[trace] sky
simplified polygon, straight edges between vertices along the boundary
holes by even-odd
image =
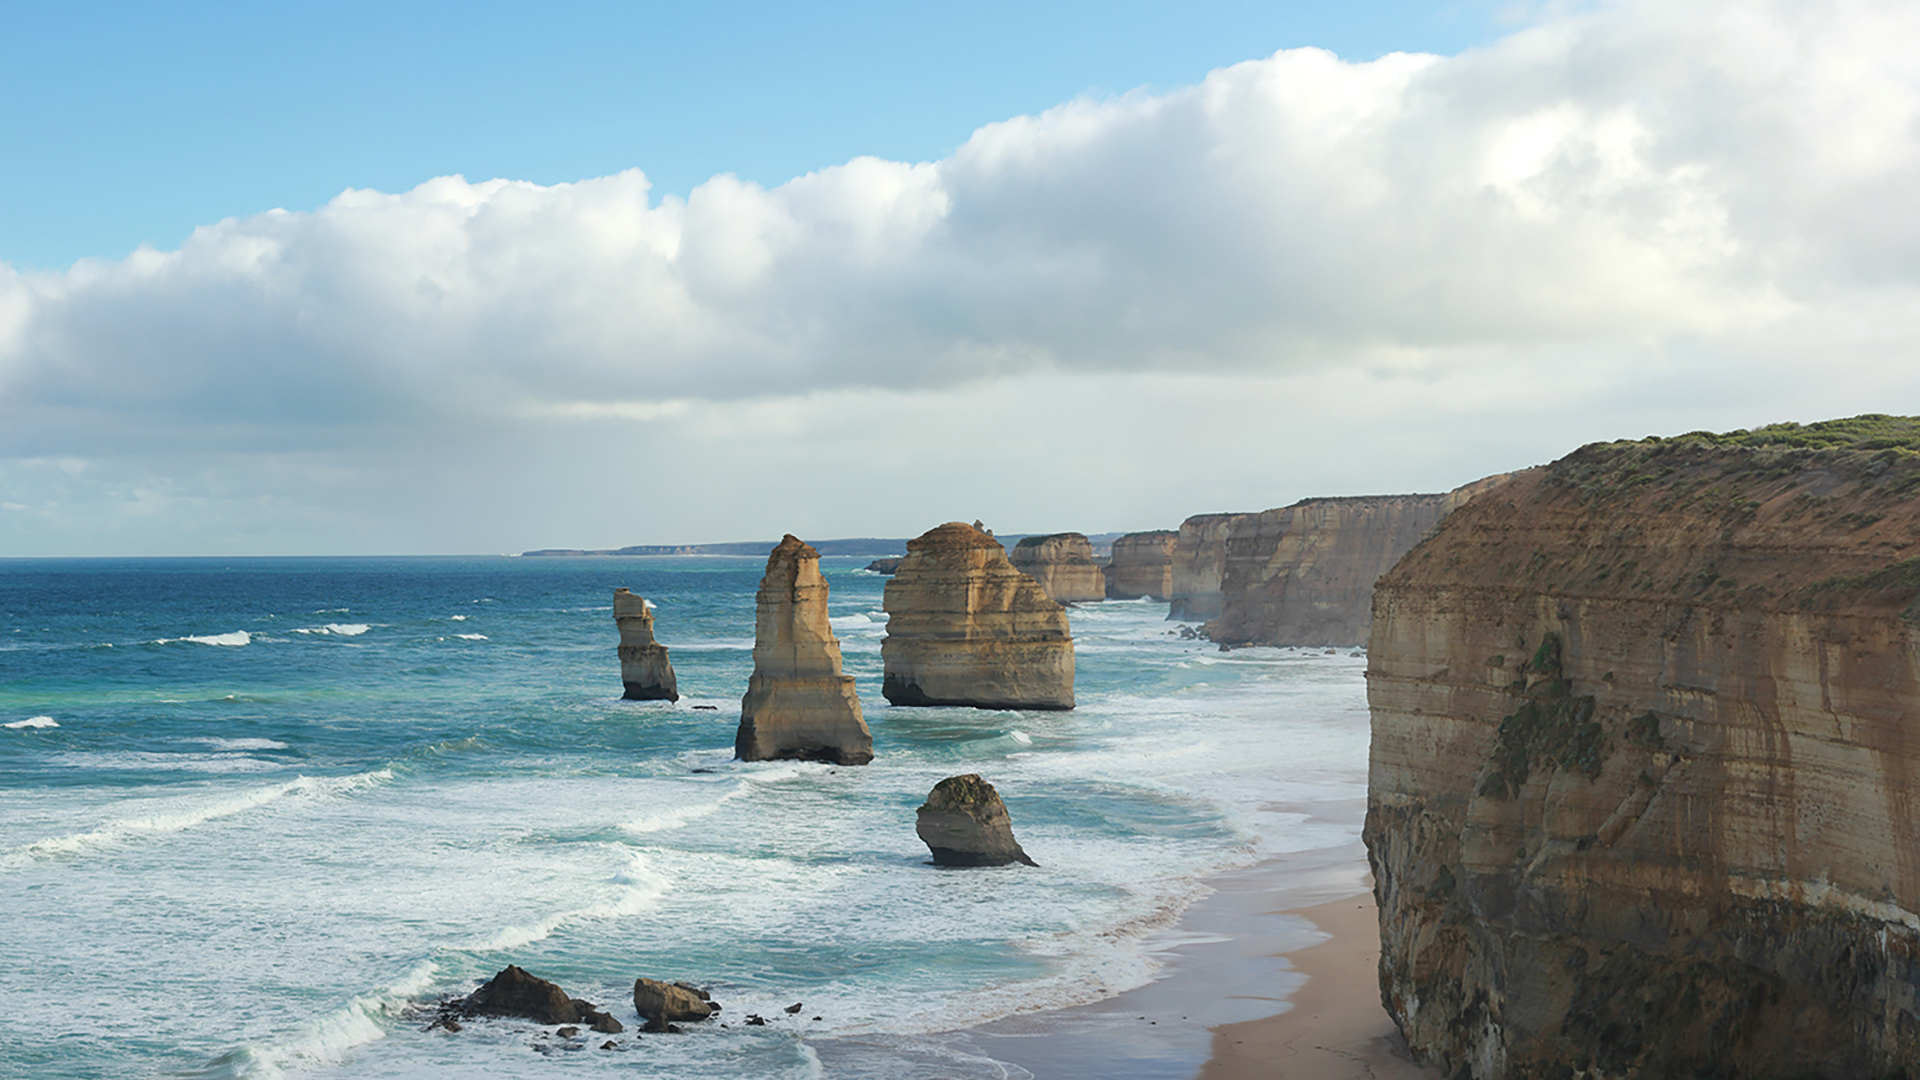
[[[0,454],[0,556],[478,553],[778,537],[912,536],[946,520],[979,518],[1002,532],[1171,528],[1190,513],[1262,509],[1310,496],[1440,490],[1553,459],[1589,441],[1920,408],[1920,6],[1905,2],[1380,3],[839,5],[474,4],[44,5],[12,14],[0,48]]]

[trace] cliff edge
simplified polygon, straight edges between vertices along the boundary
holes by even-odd
[[[1887,1077],[1920,1062],[1920,498],[1920,419],[1864,417],[1824,424],[1589,446],[1462,506],[1376,584],[1367,682],[1373,724],[1366,836],[1380,918],[1382,999],[1416,1052],[1454,1077]]]

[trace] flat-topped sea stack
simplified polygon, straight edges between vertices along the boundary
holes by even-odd
[[[1124,534],[1112,542],[1110,562],[1104,569],[1104,585],[1106,598],[1126,600],[1148,598],[1158,602],[1168,602],[1172,594],[1172,556],[1178,533],[1172,529]]]
[[[624,688],[623,699],[678,701],[676,680],[666,649],[655,641],[653,631],[653,616],[645,599],[625,588],[617,588],[613,597],[614,616],[619,633],[618,656]]]
[[[1222,610],[1221,588],[1226,557],[1227,542],[1235,523],[1250,514],[1217,513],[1196,515],[1185,520],[1179,528],[1171,556],[1169,620],[1204,621],[1218,616]]]
[[[1204,635],[1223,646],[1264,645],[1348,646],[1365,644],[1370,631],[1372,585],[1443,518],[1469,498],[1505,479],[1503,474],[1447,493],[1305,499],[1287,507],[1241,516],[1230,524],[1220,585],[1220,614],[1205,625]]]
[[[1380,915],[1382,996],[1415,1053],[1452,1078],[1912,1077],[1920,1054],[1920,546],[1920,419],[1864,416],[1847,421],[1588,446],[1463,505],[1376,584],[1367,682],[1373,727],[1365,833]]]
[[[828,590],[815,549],[789,534],[771,551],[757,596],[754,664],[736,738],[736,756],[742,760],[803,759],[858,765],[872,761],[872,737],[862,715],[852,676],[843,675],[840,647],[829,625]]]
[[[1083,534],[1075,531],[1055,534],[1027,536],[1019,540],[1008,557],[1014,567],[1034,578],[1051,598],[1063,604],[1104,600],[1106,593],[1102,567],[1095,561],[1090,540]]]
[[[985,532],[960,522],[946,523],[911,541],[898,572],[885,588],[883,605],[890,618],[882,647],[885,697],[895,705],[943,705],[1014,709],[1069,709],[1073,708],[1074,653],[1066,611],[1031,578],[1011,565],[1001,545]]]

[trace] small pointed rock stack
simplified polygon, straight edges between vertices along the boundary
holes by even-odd
[[[656,642],[653,635],[653,618],[644,598],[623,587],[614,592],[614,615],[620,636],[618,652],[624,689],[623,697],[628,700],[678,700],[676,681],[666,648]]]
[[[888,633],[882,643],[885,697],[895,705],[952,705],[984,708],[1065,710],[1073,708],[1074,648],[1064,607],[1050,598],[1034,579],[1014,568],[993,536],[960,522],[948,522],[911,541],[896,576],[886,585],[884,607],[889,614]]]
[[[828,622],[828,587],[820,571],[818,551],[789,534],[771,551],[757,597],[755,667],[744,699],[735,752],[741,760],[795,759],[822,760],[851,766],[872,761],[872,737],[862,715],[852,677],[843,675],[840,648]]]
[[[929,847],[935,864],[957,866],[997,866],[1015,862],[1037,866],[1013,836],[1008,812],[995,787],[977,774],[965,774],[940,781],[917,812],[916,832]]]
[[[1053,600],[1064,604],[1104,600],[1106,593],[1103,570],[1095,560],[1089,539],[1083,533],[1068,532],[1053,534],[1022,537],[1008,556],[1012,565],[1035,579]]]

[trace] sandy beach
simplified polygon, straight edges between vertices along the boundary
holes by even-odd
[[[1371,894],[1364,894],[1285,913],[1307,919],[1327,937],[1324,941],[1286,953],[1286,959],[1306,980],[1290,997],[1288,1010],[1279,1015],[1215,1028],[1211,1057],[1199,1074],[1199,1080],[1360,1080],[1440,1080],[1440,1071],[1415,1064],[1407,1055],[1404,1042],[1380,1003],[1376,970],[1379,953],[1376,910]]]

